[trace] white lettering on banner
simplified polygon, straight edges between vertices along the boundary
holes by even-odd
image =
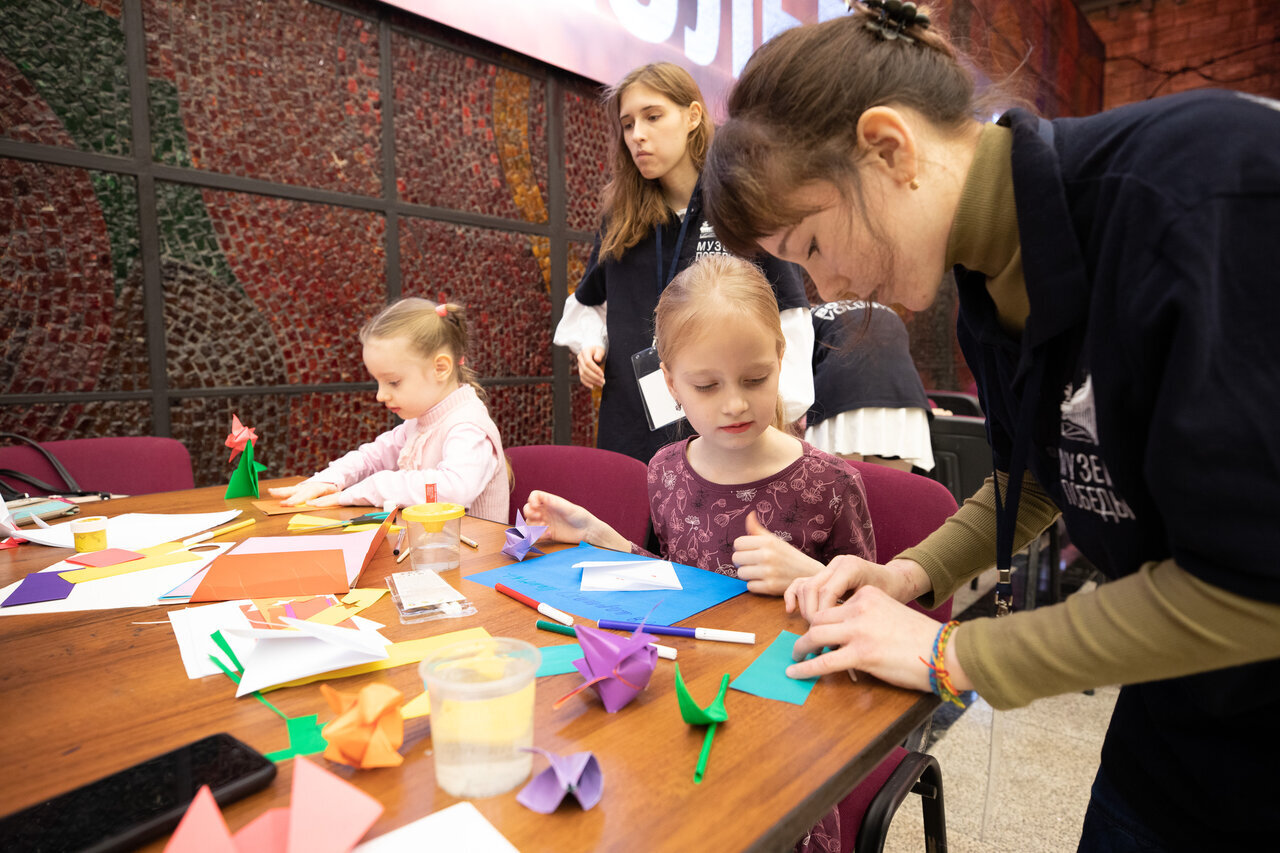
[[[650,0],[646,5],[638,0],[609,0],[611,9],[625,29],[638,38],[651,43],[661,43],[667,41],[675,31],[677,15],[679,8],[677,0]]]
[[[684,53],[694,63],[705,66],[711,64],[715,59],[719,51],[720,19],[721,0],[698,0],[697,7],[696,28],[685,27]]]

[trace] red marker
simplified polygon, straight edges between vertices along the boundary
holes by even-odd
[[[528,606],[532,607],[540,613],[565,625],[572,626],[574,622],[573,617],[545,603],[539,602],[528,596],[512,589],[500,583],[495,583],[495,590]]]

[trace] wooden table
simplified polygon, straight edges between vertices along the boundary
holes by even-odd
[[[617,714],[607,714],[590,690],[554,710],[551,703],[581,682],[575,673],[538,679],[534,745],[556,752],[594,751],[606,778],[603,800],[587,813],[570,801],[549,817],[527,810],[509,793],[473,803],[521,851],[684,850],[786,850],[937,706],[934,696],[894,688],[863,674],[855,685],[845,674],[824,676],[802,707],[730,690],[726,700],[730,720],[718,729],[704,782],[692,782],[704,729],[685,725],[677,708],[672,662],[661,660],[647,689]],[[264,753],[288,746],[282,719],[251,698],[235,699],[231,682],[222,676],[188,680],[166,614],[170,607],[0,617],[0,723],[3,727],[0,813],[7,814],[208,734],[227,731]],[[480,625],[496,636],[511,636],[549,647],[571,639],[535,629],[536,612],[464,577],[502,564],[503,525],[466,517],[462,532],[480,542],[479,551],[463,548],[463,566],[443,577],[473,600],[479,612],[469,617],[402,626],[389,595],[363,614],[387,625],[384,634],[396,642]],[[699,615],[687,623],[757,633],[755,647],[670,637],[662,641],[678,649],[681,671],[695,699],[704,704],[714,697],[723,673],[739,674],[782,629],[803,633],[805,622],[786,613],[779,599],[744,594]],[[434,785],[429,717],[407,720],[403,766],[361,771],[312,758],[377,798],[386,809],[367,837],[376,836],[456,802]],[[196,512],[239,507],[258,524],[230,535],[240,538],[284,533],[288,516],[264,517],[246,498],[224,501],[219,487],[122,499],[92,506],[91,513]],[[270,807],[288,804],[292,762],[285,762],[272,786],[228,807],[225,816],[233,832]],[[65,550],[26,545],[0,552],[0,584],[7,584],[69,555]],[[315,684],[271,692],[270,701],[290,716],[319,713],[322,722],[333,717]],[[422,691],[416,666],[406,666],[329,683],[349,692],[375,680],[389,683],[410,697]],[[382,545],[358,585],[378,587],[395,567],[389,543]],[[348,518],[363,511],[352,506],[323,513]],[[535,773],[546,765],[535,757]]]

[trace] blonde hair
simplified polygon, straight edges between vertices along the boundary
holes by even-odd
[[[443,302],[444,314],[439,313],[440,304],[418,297],[407,297],[390,304],[363,325],[359,332],[359,340],[363,344],[372,339],[406,338],[413,353],[429,360],[442,351],[448,352],[453,358],[459,382],[471,385],[483,400],[486,396],[475,371],[466,361],[468,338],[465,309],[461,305]]]
[[[776,296],[770,284],[760,269],[749,261],[729,255],[712,254],[702,256],[675,277],[662,293],[655,313],[655,337],[659,359],[671,369],[682,347],[723,322],[726,316],[743,317],[757,324],[761,335],[772,337],[779,360],[783,357],[785,345]],[[773,427],[786,429],[780,395],[776,403]]]
[[[619,116],[621,96],[633,85],[645,85],[683,109],[687,109],[696,101],[704,107],[701,122],[688,134],[687,149],[694,166],[701,173],[714,132],[714,125],[705,109],[705,102],[697,84],[687,70],[673,63],[659,62],[636,68],[605,93],[605,106],[613,131],[612,178],[603,190],[604,228],[599,256],[604,259],[617,259],[646,236],[656,225],[667,222],[671,215],[658,181],[645,179],[634,162],[621,130]]]

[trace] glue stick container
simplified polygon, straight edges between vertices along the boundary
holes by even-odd
[[[70,525],[75,551],[82,553],[103,550],[107,548],[107,516],[93,516],[71,521]]]
[[[407,524],[410,551],[409,555],[414,571],[431,570],[439,572],[459,568],[460,536],[461,519],[466,512],[463,506],[451,503],[427,503],[406,507],[401,514],[401,519]]]

